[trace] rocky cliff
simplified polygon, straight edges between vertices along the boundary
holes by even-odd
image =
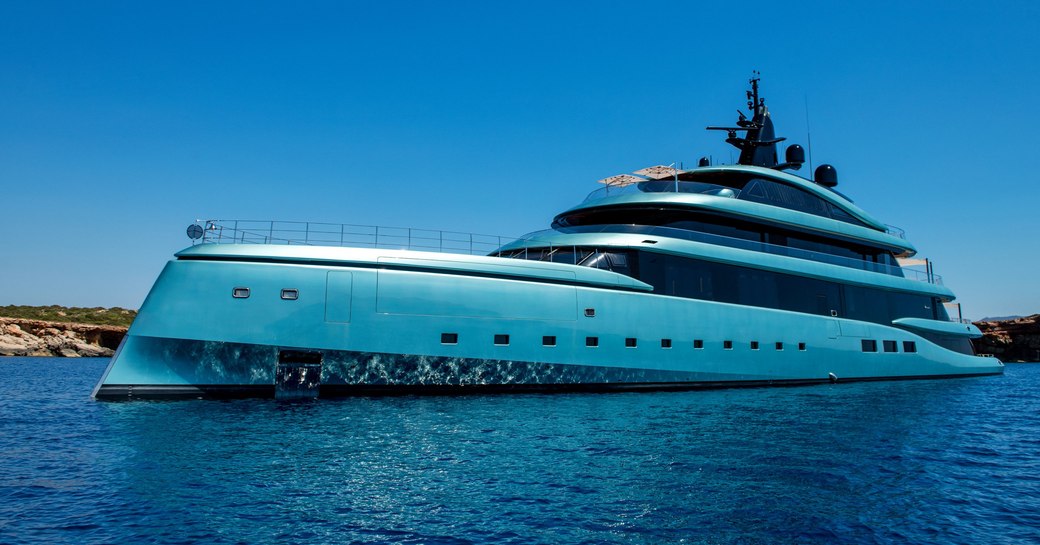
[[[1005,362],[1035,362],[1040,361],[1040,313],[1029,316],[1005,320],[976,322],[975,325],[985,334],[982,338],[973,340],[976,351],[981,354],[991,354]]]
[[[0,317],[0,356],[50,356],[73,357],[111,357],[128,329],[127,327],[56,322],[30,319]]]

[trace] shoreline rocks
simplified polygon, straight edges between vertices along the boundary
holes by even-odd
[[[1005,320],[974,322],[976,326],[983,332],[984,337],[972,340],[977,353],[982,354],[991,354],[1005,362],[1040,362],[1040,313],[1029,316]]]
[[[111,357],[127,331],[127,327],[56,322],[28,319],[0,317],[0,356]]]

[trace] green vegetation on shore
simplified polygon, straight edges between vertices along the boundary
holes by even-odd
[[[75,323],[129,327],[136,316],[138,311],[114,307],[110,308],[96,307],[92,308],[66,307],[56,305],[46,306],[22,306],[11,305],[7,306],[0,306],[0,317],[16,318]]]

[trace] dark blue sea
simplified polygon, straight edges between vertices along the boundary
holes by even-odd
[[[95,402],[88,396],[108,361],[103,359],[0,358],[0,543],[952,543],[1039,543],[1040,533],[1040,365],[1008,365],[1005,376],[979,378],[697,392],[360,398],[291,403],[268,401]]]

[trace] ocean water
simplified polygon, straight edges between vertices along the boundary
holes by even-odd
[[[979,378],[697,392],[361,398],[289,403],[266,400],[145,402],[95,402],[88,396],[108,361],[0,357],[0,543],[811,543],[1040,543],[1040,365],[1008,365],[1005,376]]]

